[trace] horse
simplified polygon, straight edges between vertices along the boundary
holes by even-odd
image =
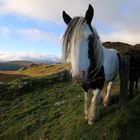
[[[63,19],[67,26],[67,28],[63,36],[62,49],[62,58],[63,64],[70,60],[71,66],[71,72],[72,78],[76,83],[80,83],[84,91],[84,95],[85,101],[84,108],[85,118],[88,122],[89,125],[93,125],[99,118],[100,116],[99,107],[100,99],[104,100],[103,101],[104,106],[107,106],[109,103],[109,99],[112,86],[113,82],[119,71],[120,56],[118,51],[114,49],[106,49],[102,44],[100,40],[100,38],[95,28],[93,28],[91,24],[94,14],[94,10],[91,4],[89,6],[84,17],[78,17],[71,18],[64,10],[62,14]]]
[[[128,95],[131,99],[133,96],[134,85],[135,85],[135,89],[138,93],[138,83],[140,76],[140,49],[131,49],[129,50],[125,53],[125,55],[129,55],[130,57],[130,62],[129,69],[130,67],[129,72],[129,82],[130,80],[129,87],[129,93]]]

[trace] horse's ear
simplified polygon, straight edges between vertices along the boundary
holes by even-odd
[[[72,19],[64,10],[62,15],[64,22],[68,25]]]
[[[89,5],[88,9],[86,13],[85,18],[88,24],[91,25],[91,22],[93,18],[94,13],[94,9],[93,9],[92,5]]]

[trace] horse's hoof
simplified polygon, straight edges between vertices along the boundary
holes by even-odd
[[[104,101],[103,103],[104,107],[108,107],[109,105],[109,101]]]
[[[93,126],[93,122],[92,121],[88,121],[88,124],[92,126]]]
[[[104,105],[103,103],[104,107],[108,107],[108,103],[104,103]]]
[[[88,115],[85,115],[85,120],[88,120]]]
[[[92,126],[94,125],[95,121],[96,120],[88,120],[88,124]]]

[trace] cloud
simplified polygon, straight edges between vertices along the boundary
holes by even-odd
[[[42,31],[41,29],[37,28],[25,28],[13,29],[5,26],[1,26],[3,27],[0,27],[0,35],[1,35],[9,36],[14,37],[12,36],[24,38],[30,40],[47,40],[51,41],[55,42],[53,41],[58,41],[60,40],[60,36],[58,36],[55,34],[50,32]]]
[[[0,62],[11,61],[21,60],[34,62],[37,63],[57,63],[61,61],[61,57],[57,55],[50,55],[37,53],[21,52],[17,52],[13,53],[9,52],[0,52]]]
[[[10,28],[6,27],[2,26],[4,27],[0,27],[0,34],[3,35],[11,35],[12,34],[12,30]]]
[[[89,4],[93,4],[93,1],[91,0],[59,0],[59,2],[56,2],[56,0],[19,0],[21,1],[13,0],[0,0],[1,3],[0,8],[0,14],[11,14],[11,13],[16,15],[25,17],[38,20],[49,22],[62,23],[62,11],[65,10],[72,16],[80,15],[84,15],[87,8]],[[80,7],[79,5],[80,3]]]
[[[21,1],[13,0],[0,0],[1,4],[0,13],[2,14],[13,13],[17,15],[24,16],[26,16],[30,18],[41,20],[53,22],[57,22],[62,21],[62,19],[61,15],[63,10],[65,10],[72,16],[81,15],[83,17],[88,6],[88,4],[92,4],[95,10],[95,15],[97,19],[103,20],[110,23],[110,21],[120,23],[118,22],[124,21],[128,19],[135,19],[136,21],[140,20],[134,17],[138,16],[140,2],[137,0],[134,1],[130,0],[119,0],[115,1],[109,0],[105,2],[102,0],[92,0],[59,0],[56,5],[56,0],[30,0],[31,1],[25,0],[19,0]]]
[[[101,41],[103,42],[110,41],[110,40],[114,42],[119,42],[117,41],[121,42],[125,42],[128,43],[132,45],[135,45],[136,43],[140,43],[140,31],[139,33],[135,33],[135,37],[133,33],[132,35],[132,33],[125,30],[120,30],[122,31],[113,32],[111,33],[101,34],[100,38],[101,36]]]
[[[56,36],[55,34],[43,31],[37,28],[31,28],[29,29],[17,29],[16,31],[17,35],[22,36],[20,37],[24,37],[28,39],[35,40],[44,40],[44,39],[52,41],[58,41],[59,40],[59,36]]]
[[[1,3],[0,8],[0,13],[1,15],[10,14],[14,14],[18,16],[19,17],[24,17],[37,20],[44,21],[47,23],[51,23],[62,24],[64,25],[62,18],[62,11],[64,10],[73,17],[74,16],[84,16],[86,10],[88,6],[88,4],[92,4],[94,8],[95,12],[95,15],[93,21],[93,25],[96,23],[102,23],[103,27],[112,29],[109,34],[105,34],[104,38],[112,40],[116,38],[117,42],[119,39],[129,41],[129,39],[131,39],[136,43],[140,42],[140,38],[139,38],[135,35],[139,35],[140,29],[140,21],[139,14],[140,10],[139,5],[140,7],[140,1],[138,0],[133,1],[131,0],[119,0],[115,1],[109,0],[106,1],[102,0],[75,0],[59,0],[59,3],[55,0],[19,0],[21,1],[13,0],[0,0]],[[46,34],[38,32],[37,30],[28,31],[30,30],[26,31],[18,31],[20,32],[27,35],[32,36],[33,31],[36,34],[34,34],[38,39],[38,35],[41,34],[41,36],[47,36]],[[104,31],[101,31],[102,35]],[[53,39],[53,34],[52,37]]]

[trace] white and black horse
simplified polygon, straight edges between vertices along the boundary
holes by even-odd
[[[84,107],[85,117],[88,121],[88,123],[92,125],[93,124],[95,120],[99,118],[99,107],[98,107],[100,100],[100,96],[103,95],[103,102],[105,106],[108,105],[109,98],[112,85],[112,82],[115,78],[118,73],[119,69],[119,52],[113,49],[107,49],[102,46],[99,36],[96,30],[92,27],[91,23],[93,18],[94,12],[93,8],[90,4],[85,15],[85,17],[77,17],[71,18],[64,10],[62,17],[63,15],[64,22],[68,25],[63,37],[63,53],[62,58],[65,63],[68,59],[71,63],[72,68],[71,71],[73,80],[77,82],[77,83],[81,83],[84,90],[85,96],[85,105]]]

